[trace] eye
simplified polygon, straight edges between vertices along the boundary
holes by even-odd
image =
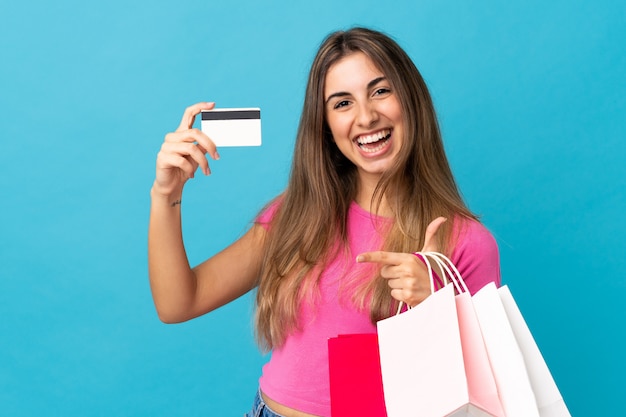
[[[346,106],[349,105],[349,101],[347,100],[340,100],[342,101],[338,101],[333,107],[334,109],[338,109]]]
[[[386,87],[380,87],[375,90],[373,94],[375,96],[385,95],[391,93],[391,89]]]

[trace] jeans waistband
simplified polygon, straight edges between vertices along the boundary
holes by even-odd
[[[253,404],[252,410],[247,415],[246,413],[245,417],[285,417],[276,413],[271,409],[267,405],[263,400],[260,389],[259,389],[256,394]]]

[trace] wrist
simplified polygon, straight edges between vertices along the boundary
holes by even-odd
[[[173,192],[166,192],[163,190],[155,183],[150,191],[150,195],[153,203],[161,205],[166,205],[174,207],[181,204],[182,200],[182,190],[177,190]]]

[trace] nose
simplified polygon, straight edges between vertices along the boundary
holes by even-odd
[[[365,101],[360,104],[357,108],[358,113],[356,117],[357,124],[362,127],[369,128],[373,126],[377,122],[379,117],[375,107],[370,101]]]

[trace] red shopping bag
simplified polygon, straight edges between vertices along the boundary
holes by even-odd
[[[331,405],[331,417],[387,417],[384,400],[382,382],[378,344],[378,338],[376,334],[350,334],[328,339]]]

